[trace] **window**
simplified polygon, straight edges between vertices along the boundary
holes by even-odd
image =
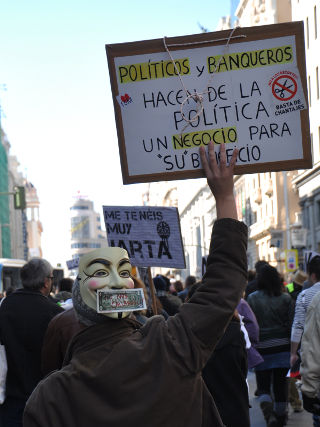
[[[311,97],[312,99],[311,94],[311,79],[309,75],[308,77],[308,81],[309,97],[309,105],[311,108]]]
[[[319,226],[320,224],[320,200],[317,200],[316,203],[316,225]]]
[[[98,243],[75,243],[71,245],[72,250],[73,249],[78,248],[101,248],[101,245]]]
[[[303,215],[303,223],[306,228],[309,228],[310,227],[309,216],[308,207],[305,205],[304,205],[302,213]]]
[[[71,230],[72,238],[73,240],[80,239],[89,238],[90,236],[89,217],[85,216],[78,216],[80,217],[75,217],[71,218]]]
[[[73,206],[69,209],[72,210],[87,210],[90,208],[87,206]]]

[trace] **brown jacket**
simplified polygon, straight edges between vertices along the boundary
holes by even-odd
[[[222,219],[215,222],[207,268],[202,285],[188,302],[181,307],[180,313],[166,320],[161,316],[152,317],[143,327],[131,319],[117,320],[107,319],[106,323],[86,328],[73,338],[65,360],[66,365],[59,371],[53,373],[39,384],[27,403],[24,415],[24,427],[179,427],[222,427],[222,423],[211,396],[202,380],[201,371],[231,318],[245,287],[247,270],[246,254],[247,230],[245,225],[232,219]]]
[[[73,336],[81,330],[87,327],[81,323],[80,323],[73,308],[56,315],[49,323],[45,336],[42,349],[41,364],[41,369],[44,376],[55,370],[60,369],[62,366],[65,354],[68,346]]]

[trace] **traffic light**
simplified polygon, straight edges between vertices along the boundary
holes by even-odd
[[[17,186],[16,188],[15,186],[14,201],[14,208],[23,210],[26,208],[25,189],[23,186]]]

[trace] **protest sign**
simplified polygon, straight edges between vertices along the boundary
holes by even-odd
[[[67,266],[68,270],[70,270],[78,268],[79,264],[79,258],[73,258],[73,259],[66,261]]]
[[[139,267],[154,267],[185,268],[185,263],[178,210],[172,207],[155,207],[143,206],[139,207],[125,206],[103,206],[103,212],[109,246],[123,247],[128,253],[132,264]]]
[[[296,249],[292,249],[288,250],[285,250],[285,265],[286,271],[290,272],[294,272],[299,267],[298,262],[298,250]]]
[[[218,160],[219,144],[226,143],[227,160],[231,158],[234,147],[239,149],[236,170],[236,174],[308,168],[312,166],[308,115],[303,22],[280,24],[246,28],[188,36],[119,44],[106,45],[117,127],[123,180],[125,184],[129,183],[191,178],[204,176],[199,155],[199,146],[206,146],[211,139],[215,142],[216,155]]]

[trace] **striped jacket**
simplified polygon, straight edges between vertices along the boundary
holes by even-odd
[[[305,321],[307,310],[313,298],[320,290],[320,282],[317,282],[311,287],[303,291],[299,294],[296,302],[294,319],[292,327],[291,336],[291,341],[298,343],[301,341],[302,334],[304,329]]]

